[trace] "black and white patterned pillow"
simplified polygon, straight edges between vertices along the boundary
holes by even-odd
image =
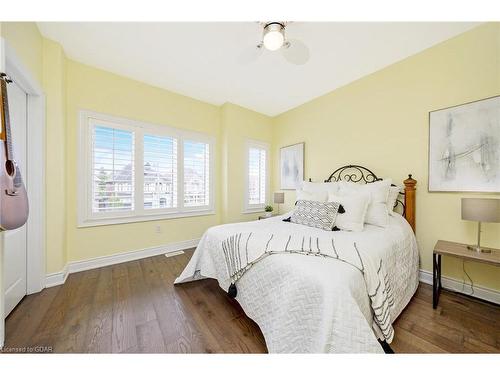
[[[340,204],[336,202],[323,202],[304,200],[298,200],[294,211],[290,219],[291,222],[330,231],[334,228],[335,222],[339,209]]]

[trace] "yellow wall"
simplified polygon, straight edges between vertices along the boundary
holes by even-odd
[[[245,187],[246,140],[254,140],[267,143],[271,146],[272,138],[272,118],[230,103],[225,103],[221,108],[222,165],[222,223],[231,222],[255,220],[260,213],[242,213],[244,209]]]
[[[133,250],[162,245],[175,242],[200,238],[204,231],[211,226],[219,224],[220,214],[184,218],[85,228],[77,228],[77,143],[78,111],[84,109],[132,119],[202,132],[216,137],[216,161],[215,181],[217,186],[220,180],[220,117],[219,107],[176,94],[107,72],[69,60],[67,64],[67,127],[66,131],[67,161],[67,247],[69,261],[81,260]],[[220,186],[216,187],[216,200],[220,202]],[[160,225],[162,233],[156,233],[156,225]]]
[[[66,58],[60,45],[47,39],[43,39],[43,85],[46,96],[46,168],[47,175],[46,182],[46,254],[47,274],[59,271],[64,267],[67,261],[66,250]]]
[[[80,260],[127,251],[162,245],[175,242],[200,238],[204,231],[211,226],[226,222],[253,220],[258,214],[242,214],[244,189],[245,139],[253,139],[271,143],[272,137],[271,118],[229,103],[219,107],[147,85],[72,61],[68,61],[67,84],[67,144],[67,247],[69,261]],[[215,177],[216,199],[216,215],[203,216],[88,228],[76,228],[77,214],[77,140],[78,112],[81,108],[123,117],[202,132],[216,137],[216,166]],[[156,225],[161,225],[161,234],[156,233]]]
[[[3,22],[2,24],[1,35],[6,39],[10,46],[14,48],[18,56],[32,73],[41,85],[42,79],[42,37],[35,23],[31,22]]]
[[[368,167],[380,176],[393,178],[396,182],[404,180],[409,172],[418,180],[417,191],[417,235],[420,251],[422,269],[431,270],[433,245],[439,239],[474,243],[477,224],[460,219],[460,198],[467,196],[489,196],[499,198],[498,194],[429,193],[427,189],[428,169],[428,112],[434,110],[500,94],[500,69],[499,64],[500,44],[500,23],[481,26],[296,108],[274,118],[274,147],[275,161],[279,160],[279,147],[305,141],[305,177],[318,181],[324,180],[337,167],[348,164],[360,164]],[[500,290],[499,268],[468,262],[465,267],[476,284]],[[483,245],[500,248],[500,224],[484,224]],[[446,258],[443,265],[443,273],[459,279],[463,278],[461,261]],[[294,203],[294,193],[286,192],[286,201],[289,208]],[[275,188],[279,189],[279,168],[275,167],[274,179]]]

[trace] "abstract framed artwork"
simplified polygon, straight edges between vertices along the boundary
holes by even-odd
[[[464,104],[429,112],[429,191],[434,192],[500,192],[500,95]]]
[[[299,143],[292,145],[280,148],[280,181],[281,183],[280,190],[294,190],[298,188],[302,182],[304,177],[304,151],[305,143]]]

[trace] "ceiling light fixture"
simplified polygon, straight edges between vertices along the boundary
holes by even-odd
[[[278,50],[283,46],[285,42],[285,38],[284,31],[285,27],[283,23],[277,22],[272,22],[266,24],[264,28],[263,37],[263,44],[266,49],[272,51]]]

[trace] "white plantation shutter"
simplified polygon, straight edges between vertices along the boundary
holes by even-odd
[[[210,148],[208,143],[195,141],[186,140],[184,143],[184,160],[183,165],[184,169],[183,173],[184,187],[184,206],[189,207],[208,206],[210,202]]]
[[[143,139],[144,159],[144,181],[143,185],[144,197],[144,209],[174,208],[177,207],[177,139],[172,137],[149,135],[145,134]]]
[[[140,122],[87,111],[80,111],[78,186],[78,226],[92,226],[153,220],[168,218],[214,214],[213,178],[214,168],[214,137],[167,126]]]
[[[252,206],[256,205],[261,206],[265,205],[267,198],[267,151],[265,148],[250,146],[248,149],[248,200],[247,205]]]
[[[134,132],[102,126],[94,126],[92,137],[92,176],[93,180],[92,189],[92,212],[111,212],[130,211],[134,209]]]

